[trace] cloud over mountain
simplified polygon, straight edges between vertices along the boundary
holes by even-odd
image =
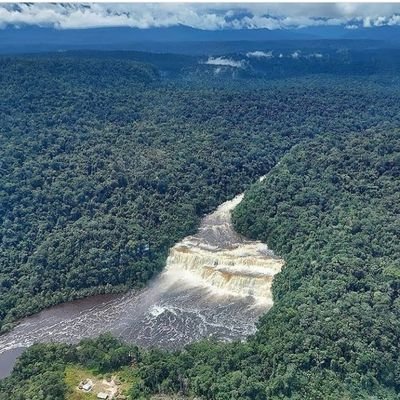
[[[382,3],[310,3],[288,4],[268,3],[260,4],[229,4],[164,3],[160,4],[152,3],[137,4],[117,3],[110,4],[102,3],[38,3],[30,4],[16,3],[0,4],[0,27],[32,25],[50,27],[61,29],[104,27],[132,27],[141,28],[164,27],[184,25],[196,28],[209,30],[255,28],[279,29],[308,27],[313,26],[326,26],[342,25],[350,27],[368,27],[388,25],[400,25],[400,4]]]

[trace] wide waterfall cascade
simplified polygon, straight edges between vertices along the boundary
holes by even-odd
[[[188,237],[178,243],[170,250],[165,273],[190,281],[195,285],[202,285],[217,293],[253,297],[258,301],[272,305],[272,297],[271,286],[274,275],[281,271],[284,261],[273,254],[266,244],[256,241],[249,241],[234,231],[232,225],[231,216],[232,210],[243,200],[243,194],[237,196],[232,200],[224,203],[214,212],[204,218],[197,234]]]
[[[245,239],[233,230],[230,212],[242,201],[243,195],[239,195],[232,200],[224,203],[214,212],[204,217],[197,233],[182,240],[171,249],[165,270],[139,292],[133,291],[119,295],[94,296],[48,308],[39,313],[23,319],[14,329],[0,337],[0,377],[7,375],[22,349],[36,342],[76,342],[83,338],[95,337],[102,333],[107,332],[144,347],[155,346],[170,349],[176,349],[201,338],[212,337],[226,341],[243,339],[255,332],[257,319],[272,306],[271,285],[274,275],[281,270],[283,263],[264,243]]]

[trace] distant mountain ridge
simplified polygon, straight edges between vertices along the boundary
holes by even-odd
[[[388,26],[369,28],[347,29],[343,26],[325,26],[296,29],[279,29],[275,30],[257,29],[219,30],[215,31],[195,29],[187,26],[180,25],[175,27],[142,29],[125,27],[78,29],[61,30],[53,28],[46,28],[27,26],[19,28],[10,27],[0,30],[0,53],[10,53],[56,51],[79,49],[118,50],[139,50],[160,52],[164,51],[177,52],[196,53],[194,42],[202,43],[203,42],[226,43],[232,47],[233,42],[287,41],[340,40],[367,40],[384,41],[386,46],[400,45],[400,26]],[[203,50],[202,55],[208,52]]]

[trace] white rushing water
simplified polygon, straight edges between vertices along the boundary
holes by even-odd
[[[187,237],[172,248],[164,271],[141,292],[130,292],[123,295],[96,296],[56,306],[24,319],[10,332],[0,337],[0,377],[7,373],[13,360],[12,354],[19,353],[18,348],[29,346],[36,342],[76,342],[83,338],[97,336],[105,331],[142,346],[155,346],[174,349],[205,337],[215,337],[221,340],[243,339],[255,331],[255,323],[260,315],[266,312],[272,305],[271,285],[274,275],[280,271],[284,261],[276,257],[266,244],[246,239],[234,232],[231,221],[231,212],[244,196],[240,195],[223,204],[214,212],[204,217],[197,234]]]
[[[237,234],[233,229],[231,221],[231,212],[242,200],[243,194],[237,196],[232,200],[224,203],[213,213],[205,217],[197,234],[186,238],[173,247],[167,260],[166,274],[175,275],[192,282],[195,286],[203,286],[221,295],[235,295],[243,297],[252,297],[255,301],[272,305],[272,299],[271,286],[274,275],[280,271],[283,265],[283,260],[275,257],[266,244],[256,241],[250,241]]]

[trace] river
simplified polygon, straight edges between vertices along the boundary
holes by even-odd
[[[120,295],[100,295],[58,305],[21,320],[11,332],[0,336],[0,378],[8,375],[22,350],[36,342],[76,342],[83,338],[95,337],[104,332],[110,332],[121,338],[145,347],[156,346],[167,349],[175,349],[205,337],[213,337],[223,340],[245,339],[248,335],[254,333],[256,320],[272,306],[271,286],[274,275],[282,269],[283,262],[263,243],[245,239],[233,230],[231,220],[231,211],[243,199],[242,194],[218,207],[216,211],[204,217],[197,233],[184,239],[172,248],[164,271],[140,292],[133,291]]]

